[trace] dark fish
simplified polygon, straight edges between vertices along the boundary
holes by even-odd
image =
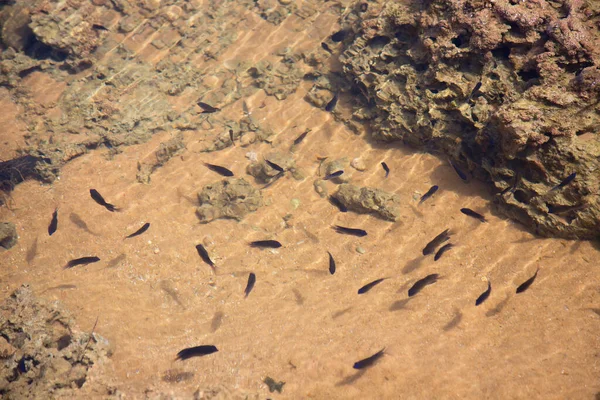
[[[330,112],[332,112],[334,109],[338,101],[338,93],[336,93],[333,97],[327,104],[325,107],[325,111]]]
[[[489,296],[491,292],[491,283],[492,282],[488,281],[488,286],[487,290],[482,293],[476,300],[475,305],[477,306],[483,303]]]
[[[361,3],[359,8],[360,12],[364,12],[363,13],[367,11],[368,9],[368,3]]]
[[[88,257],[84,257],[76,259],[69,261],[65,267],[64,268],[66,269],[74,267],[80,265],[86,265],[92,263],[94,263],[100,261],[100,258],[95,256],[90,256]]]
[[[384,348],[375,354],[369,357],[354,363],[353,368],[356,369],[361,369],[366,368],[371,366],[377,361],[384,355],[385,348]]]
[[[487,222],[484,216],[468,208],[461,208],[460,211],[464,214],[466,215],[477,219],[483,223]]]
[[[560,183],[551,189],[550,191],[554,191],[563,187],[567,185],[573,181],[576,177],[577,174],[575,172],[571,174]]]
[[[423,250],[423,255],[425,255],[432,254],[437,248],[437,247],[450,238],[449,229],[447,229],[438,235],[431,241],[427,244]]]
[[[293,141],[293,145],[297,145],[301,143],[305,138],[311,130],[312,129],[307,129],[306,131],[299,136]]]
[[[482,83],[480,80],[475,86],[471,92],[467,99],[467,102],[471,100],[478,92],[482,85]]]
[[[188,348],[180,351],[177,355],[177,360],[185,360],[193,357],[209,355],[218,351],[217,347],[213,345],[202,345],[199,346]]]
[[[343,227],[338,225],[333,226],[335,227],[331,227],[338,233],[351,235],[359,237],[363,237],[367,235],[367,231],[360,229]]]
[[[126,237],[125,239],[134,237],[142,234],[147,231],[150,226],[150,223],[145,223],[142,227],[135,232],[127,236]]]
[[[427,276],[426,277],[419,280],[408,290],[408,296],[411,297],[417,294],[425,287],[434,283],[436,283],[439,276],[438,274],[431,274]]]
[[[249,275],[247,285],[245,289],[245,297],[248,297],[249,294],[253,288],[256,281],[256,277],[254,273],[251,272]]]
[[[219,111],[220,109],[199,101],[197,104],[203,109],[202,113],[213,113]]]
[[[328,250],[329,258],[329,271],[332,276],[335,273],[336,269],[336,264],[334,259],[331,253]]]
[[[99,24],[93,24],[92,27],[92,29],[96,30],[107,31],[109,30],[105,27]]]
[[[450,160],[449,162],[461,179],[466,182],[468,181],[468,177],[467,176],[454,162]]]
[[[444,253],[455,245],[451,244],[453,243],[448,243],[440,248],[437,252],[434,257],[434,261],[435,261],[439,260]]]
[[[204,162],[204,165],[212,171],[217,173],[223,176],[228,177],[234,176],[234,173],[228,169],[224,167]]]
[[[423,203],[425,200],[429,199],[432,195],[436,193],[439,188],[437,185],[433,185],[420,199],[419,204]]]
[[[285,171],[282,167],[277,164],[265,159],[265,162],[272,168],[278,171],[279,172],[283,172]]]
[[[254,241],[249,243],[251,247],[256,248],[278,248],[283,247],[281,243],[275,240],[260,240],[258,241]]]
[[[389,176],[390,170],[388,166],[385,162],[381,162],[381,166],[382,166],[385,172],[385,177],[387,178]]]
[[[235,145],[234,136],[234,133],[232,129],[229,129],[229,135],[232,145],[236,146]]]
[[[284,176],[284,172],[279,172],[278,174],[274,176],[272,180],[264,186],[263,185],[262,189],[265,189],[269,187],[275,183],[282,177]]]
[[[329,47],[325,42],[321,42],[321,47],[325,50],[331,54],[333,53],[331,49]]]
[[[214,270],[216,267],[214,263],[210,258],[208,253],[204,246],[201,244],[196,245],[196,247],[198,253],[204,262],[208,264]]]
[[[347,35],[348,31],[348,30],[343,29],[339,31],[333,34],[332,33],[331,40],[334,42],[340,42],[344,40]]]
[[[328,199],[330,203],[338,208],[340,212],[347,212],[348,210],[346,206],[338,199],[335,197],[330,195],[328,198]]]
[[[50,223],[48,227],[48,233],[50,236],[54,233],[55,233],[57,229],[58,219],[57,215],[58,211],[58,208],[56,208],[52,215],[52,218]]]
[[[326,180],[330,180],[334,178],[336,178],[342,175],[344,172],[343,170],[339,170],[327,175],[322,179]]]
[[[363,294],[367,292],[375,286],[382,282],[382,281],[386,279],[387,278],[380,278],[365,285],[358,290],[358,294]]]
[[[107,203],[98,191],[94,189],[90,189],[90,194],[92,198],[93,199],[94,199],[96,203],[105,207],[108,211],[113,212],[118,211],[119,209],[113,205],[109,203]]]
[[[534,275],[526,281],[517,287],[516,292],[517,294],[523,292],[529,288],[535,280],[539,271],[539,267],[538,267]]]

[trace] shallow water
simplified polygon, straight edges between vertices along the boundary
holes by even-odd
[[[231,147],[215,153],[199,152],[219,130],[185,132],[186,150],[154,172],[150,186],[136,183],[137,162],[151,158],[160,143],[172,137],[170,132],[156,134],[149,143],[122,148],[123,152],[108,161],[105,150],[93,151],[70,162],[51,187],[30,181],[18,186],[13,193],[13,208],[0,208],[0,220],[16,222],[21,240],[0,258],[0,296],[5,297],[22,284],[29,283],[38,295],[61,301],[74,314],[80,329],[90,330],[98,316],[96,331],[114,345],[113,363],[103,371],[120,391],[135,398],[163,393],[186,398],[199,388],[221,387],[224,394],[246,393],[287,398],[592,398],[600,389],[598,359],[600,316],[591,309],[600,307],[598,252],[590,243],[536,238],[520,226],[491,211],[487,186],[478,182],[463,183],[449,164],[435,156],[399,146],[374,146],[333,119],[331,114],[310,105],[303,98],[310,86],[307,82],[283,102],[259,92],[246,99],[255,119],[275,132],[274,143]],[[313,129],[294,154],[295,163],[307,173],[307,178],[299,182],[287,175],[263,192],[266,205],[242,221],[220,220],[202,226],[195,215],[194,199],[203,186],[221,178],[203,166],[202,161],[222,165],[244,177],[249,150],[262,156],[273,150],[286,150],[306,128]],[[362,158],[367,165],[366,172],[352,171],[352,184],[376,187],[401,196],[401,218],[393,223],[362,214],[340,213],[312,189],[319,164],[316,156]],[[225,64],[241,58],[257,61],[283,46],[316,46],[335,21],[335,15],[325,13],[319,23],[300,34],[295,31],[302,21],[292,16],[278,28],[247,12],[249,29],[217,62]],[[453,247],[438,261],[422,256],[422,248],[445,228],[451,228]],[[175,357],[182,348],[213,343],[220,351],[205,357],[176,362]],[[407,291],[418,280],[433,273],[441,274],[439,280],[408,300]],[[371,368],[357,373],[352,364],[386,347],[385,355]],[[96,188],[106,200],[124,209],[113,214],[90,200],[89,188]],[[361,238],[339,235],[330,227],[336,224],[367,229],[368,236]],[[62,268],[70,259],[96,254],[102,262],[66,270]],[[194,245],[204,243],[217,266],[216,275],[198,256]],[[274,250],[251,249],[248,241],[278,239],[284,247]],[[263,381],[268,376],[285,383],[282,394],[271,395]],[[46,232],[54,207],[59,207],[59,230],[50,238]],[[514,290],[539,268],[537,279],[527,291],[517,295]],[[485,225],[459,212],[466,206],[487,216]],[[256,273],[257,283],[248,298],[243,298],[249,272]],[[383,276],[388,278],[365,294],[357,295],[358,288]],[[474,302],[487,287],[486,277],[492,284],[491,296],[477,308]],[[222,112],[241,119],[242,107],[240,100]],[[419,207],[419,197],[435,184],[441,189]],[[122,239],[149,221],[151,228],[138,238]],[[335,257],[338,272],[330,276],[327,250]],[[87,223],[87,232],[68,218],[73,213]],[[379,164],[384,160],[391,169],[388,179]],[[39,80],[41,94],[54,82]],[[9,97],[0,98],[3,108],[11,108]],[[298,199],[301,205],[294,210],[291,199]],[[16,130],[10,135],[18,138],[22,131]],[[35,257],[29,251],[37,243]]]

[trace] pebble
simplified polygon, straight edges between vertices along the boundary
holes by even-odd
[[[279,0],[279,3],[283,5],[287,5],[291,4],[293,0]]]
[[[359,171],[364,171],[366,170],[366,166],[364,162],[361,158],[354,158],[351,162],[350,166],[351,165],[354,168]]]
[[[357,246],[356,249],[357,252],[361,254],[365,254],[366,252],[366,251],[363,247],[359,246]]]
[[[297,209],[300,205],[300,200],[296,198],[294,198],[291,200],[291,204],[293,208],[293,209]]]

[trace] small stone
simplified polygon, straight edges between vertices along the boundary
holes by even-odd
[[[357,246],[356,249],[357,252],[361,254],[365,254],[366,252],[366,251],[363,247],[359,246]]]
[[[154,254],[158,254],[160,252],[159,248],[155,248],[154,250]]]
[[[16,244],[18,239],[18,235],[14,224],[10,222],[0,222],[0,246],[6,249],[10,249],[12,247]]]
[[[299,207],[301,202],[300,201],[299,199],[295,198],[294,197],[291,201],[291,204],[294,210],[298,208]]]
[[[359,171],[364,171],[366,170],[366,166],[364,162],[361,158],[355,158],[352,160],[350,165],[355,169]]]
[[[283,5],[288,5],[292,3],[294,1],[292,0],[279,0],[279,3]]]

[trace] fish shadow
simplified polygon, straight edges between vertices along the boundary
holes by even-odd
[[[455,310],[455,316],[443,327],[443,331],[447,332],[453,329],[459,325],[462,320],[463,315],[459,310]]]
[[[418,257],[408,262],[404,267],[401,272],[406,275],[407,274],[412,272],[419,268],[424,260],[424,257]]]
[[[398,311],[404,309],[405,307],[411,299],[412,298],[407,298],[405,299],[399,300],[391,304],[388,311]]]
[[[511,296],[507,295],[506,296],[504,300],[503,300],[499,303],[494,308],[487,311],[485,315],[487,316],[485,317],[492,317],[500,313],[502,310],[507,304]]]
[[[363,376],[366,371],[367,370],[359,370],[359,371],[353,374],[346,377],[336,384],[336,387],[345,386],[350,385],[354,383]]]

